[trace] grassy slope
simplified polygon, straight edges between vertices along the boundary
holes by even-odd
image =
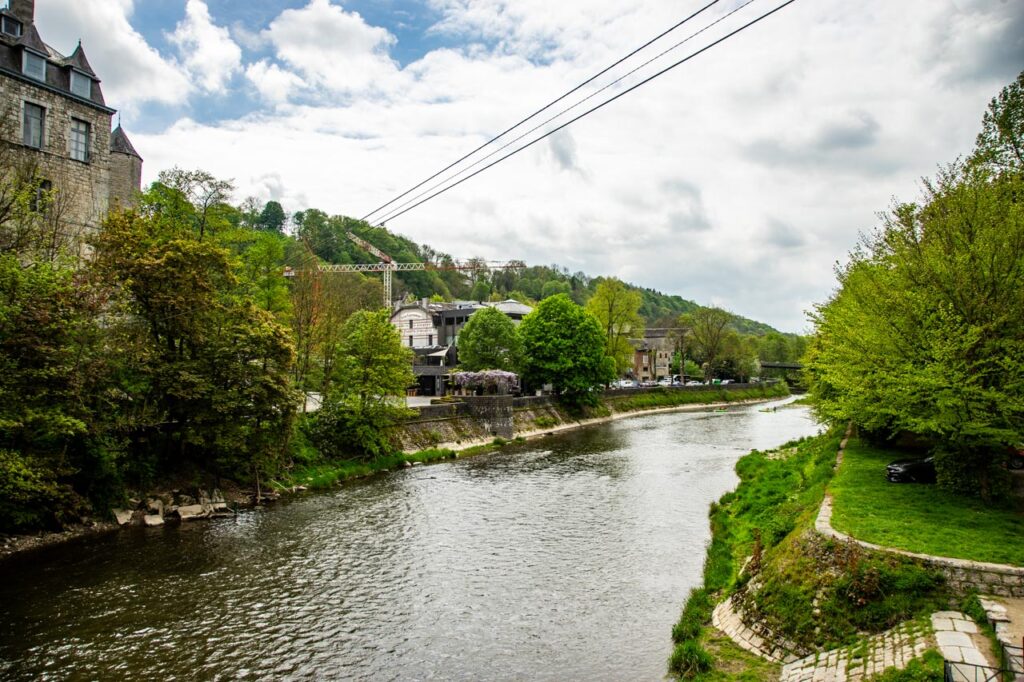
[[[1024,514],[1008,508],[990,508],[975,499],[959,496],[932,485],[889,483],[885,477],[885,465],[894,460],[907,458],[906,454],[873,447],[859,440],[851,440],[843,463],[830,488],[834,498],[833,527],[863,541],[915,552],[973,560],[1024,566],[1024,544],[1018,540],[1024,537]]]
[[[902,620],[923,615],[949,602],[940,577],[911,561],[864,552],[858,548],[826,540],[809,531],[831,474],[840,435],[832,433],[785,446],[771,453],[754,452],[740,460],[736,468],[741,480],[736,490],[725,495],[711,510],[712,539],[704,569],[704,587],[693,591],[673,632],[676,648],[669,663],[671,673],[691,680],[768,680],[778,668],[755,658],[739,657],[709,624],[713,604],[733,594],[748,612],[755,612],[779,634],[807,649],[855,643],[863,632],[878,632]],[[754,578],[739,569],[755,549],[755,530],[761,534],[763,549],[761,565]]]

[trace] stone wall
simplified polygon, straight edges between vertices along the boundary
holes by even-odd
[[[32,83],[7,76],[0,78],[0,101],[5,101],[3,135],[19,146],[23,141],[24,103],[29,102],[45,108],[44,137],[42,150],[23,147],[26,160],[38,162],[42,176],[51,182],[56,194],[54,209],[61,212],[65,222],[74,230],[92,230],[98,227],[108,210],[110,187],[110,113]],[[69,138],[72,117],[87,122],[90,126],[89,162],[81,162],[70,158]]]
[[[847,542],[853,542],[867,549],[910,557],[943,574],[951,588],[961,593],[976,590],[983,594],[1024,598],[1024,567],[981,562],[922,554],[878,545],[859,540],[834,529],[831,523],[832,511],[832,496],[826,493],[815,522],[815,530],[823,535]],[[839,447],[836,459],[836,469],[841,465],[849,439],[853,430],[850,424]]]
[[[125,208],[135,207],[136,199],[141,187],[142,161],[133,155],[116,152],[111,152],[110,157],[110,204],[116,203]]]

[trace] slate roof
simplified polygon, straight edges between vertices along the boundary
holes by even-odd
[[[67,64],[76,68],[80,71],[89,75],[95,79],[98,80],[86,56],[83,48],[80,41],[72,55],[65,60]]]
[[[110,143],[110,151],[130,155],[142,160],[142,158],[135,149],[120,124],[111,134]]]

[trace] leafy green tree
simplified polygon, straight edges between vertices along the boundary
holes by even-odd
[[[480,302],[487,301],[490,295],[491,289],[489,283],[483,278],[477,280],[473,287],[471,295],[471,300]]]
[[[514,372],[518,370],[522,354],[522,343],[515,325],[509,317],[494,307],[485,307],[473,313],[459,334],[457,343],[460,366],[469,371],[477,371],[485,369],[498,369]]]
[[[550,383],[561,397],[568,402],[577,404],[592,403],[596,400],[595,388],[610,382],[615,377],[613,361],[605,355],[605,341],[603,332],[598,321],[570,299],[567,294],[559,294],[543,300],[534,311],[525,317],[519,328],[524,350],[522,376],[530,386],[539,386]]]
[[[282,233],[286,220],[286,215],[280,203],[276,201],[270,201],[265,204],[258,220],[258,225],[259,229],[271,232]]]
[[[718,308],[701,308],[692,313],[684,315],[680,318],[680,324],[689,329],[689,336],[693,349],[702,363],[705,381],[710,381],[715,375],[716,370],[720,362],[728,328],[733,319],[733,314]]]
[[[241,279],[257,307],[271,313],[279,320],[286,319],[290,306],[287,283],[284,276],[285,240],[281,235],[271,234],[257,234],[251,245],[242,252]]]
[[[412,352],[402,345],[398,332],[390,322],[389,310],[357,311],[345,323],[334,369],[335,379],[321,409],[315,416],[312,427],[313,440],[323,452],[332,457],[355,455],[368,458],[390,453],[394,447],[390,428],[408,413],[404,401],[405,391],[416,381],[412,371]]]
[[[760,339],[758,346],[758,357],[761,361],[776,362],[785,362],[791,360],[790,349],[790,345],[786,338],[781,334],[777,332],[770,332]]]
[[[977,166],[986,166],[991,172],[1018,171],[1024,170],[1024,72],[1020,73],[1015,81],[1003,89],[991,102],[983,118],[982,129],[977,138],[975,151],[971,158],[971,164]]]
[[[616,375],[622,375],[632,366],[634,350],[629,342],[629,338],[642,338],[644,333],[644,321],[638,313],[643,299],[638,291],[629,289],[624,283],[616,279],[604,279],[598,285],[595,292],[585,306],[587,311],[596,318],[604,331],[605,341],[605,354],[614,361]]]
[[[925,184],[922,204],[898,205],[885,216],[881,228],[852,254],[850,263],[839,271],[840,290],[814,312],[816,332],[806,356],[812,395],[819,415],[830,422],[851,420],[866,430],[886,434],[909,432],[934,443],[940,485],[994,499],[1004,489],[1006,448],[1021,441],[1024,430],[1024,254],[1024,176],[1014,164],[1012,151],[993,157],[996,122],[1021,120],[1020,78],[991,104],[976,154],[968,164],[955,163]]]
[[[159,183],[180,193],[192,206],[193,227],[198,233],[201,242],[204,238],[207,230],[216,231],[225,229],[231,226],[228,215],[236,210],[227,203],[235,187],[230,180],[222,180],[203,170],[186,170],[175,167],[169,170],[161,171],[157,178]]]
[[[286,330],[266,311],[254,306],[236,277],[230,252],[209,240],[201,241],[187,226],[175,230],[147,215],[128,212],[111,214],[96,239],[96,272],[120,289],[121,314],[110,320],[111,332],[123,338],[137,401],[155,407],[157,421],[130,434],[140,449],[161,445],[164,467],[175,469],[186,459],[228,475],[273,470],[292,422],[297,401],[288,378],[295,355]]]
[[[565,294],[567,295],[572,293],[572,288],[569,282],[554,280],[549,280],[543,284],[539,298],[544,299],[561,294]]]

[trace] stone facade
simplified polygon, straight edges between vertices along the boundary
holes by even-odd
[[[53,210],[67,228],[76,233],[96,229],[113,203],[131,207],[141,186],[142,160],[120,127],[112,133],[111,124],[115,110],[105,105],[99,79],[93,71],[80,44],[68,58],[42,41],[34,23],[34,0],[17,0],[9,3],[9,9],[0,10],[0,94],[3,104],[0,110],[0,133],[14,151],[7,162],[35,169],[43,187],[54,190]]]

